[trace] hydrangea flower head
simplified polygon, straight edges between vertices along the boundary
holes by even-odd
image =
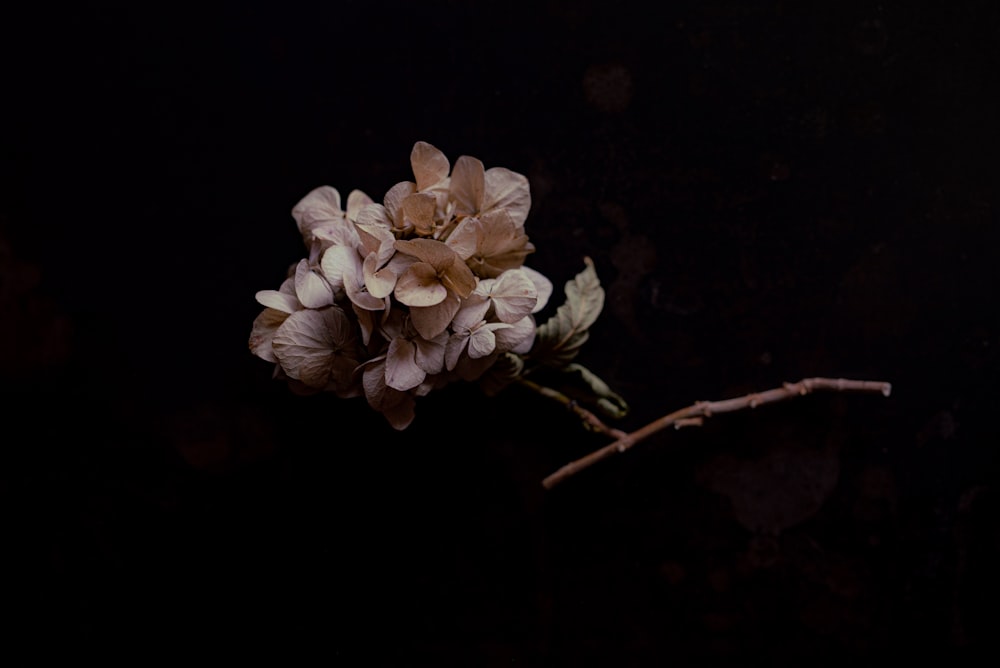
[[[476,381],[505,353],[528,353],[538,332],[533,315],[544,307],[553,290],[549,279],[523,264],[534,248],[524,230],[531,202],[528,180],[522,175],[499,166],[488,169],[476,158],[461,155],[452,165],[442,151],[422,140],[411,149],[410,164],[415,179],[394,184],[378,202],[359,190],[351,190],[344,210],[339,191],[329,185],[312,189],[291,211],[306,248],[306,255],[294,264],[277,290],[259,290],[255,300],[264,307],[253,323],[248,347],[254,355],[275,365],[274,374],[300,393],[331,392],[341,398],[362,397],[396,429],[405,429],[414,419],[417,398],[454,381]]]

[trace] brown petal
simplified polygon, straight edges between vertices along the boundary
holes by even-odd
[[[449,162],[444,153],[429,143],[422,141],[418,141],[413,146],[410,157],[411,165],[416,181],[417,190],[425,190],[448,176],[449,168]]]

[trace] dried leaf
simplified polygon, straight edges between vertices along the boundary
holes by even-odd
[[[560,368],[569,364],[589,337],[588,329],[595,322],[603,307],[605,292],[601,286],[592,261],[589,257],[584,257],[586,268],[565,284],[566,301],[558,309],[555,315],[538,328],[535,345],[530,354],[530,359],[545,365]]]
[[[602,379],[585,367],[575,362],[566,366],[562,371],[572,377],[574,383],[579,386],[586,387],[591,396],[582,397],[581,400],[594,405],[600,412],[609,417],[617,419],[623,418],[628,414],[629,408],[627,402],[619,395],[614,392]]]

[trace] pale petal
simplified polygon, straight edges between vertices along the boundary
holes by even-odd
[[[513,352],[521,355],[529,352],[534,340],[536,329],[536,322],[530,315],[503,329],[495,330],[497,341],[497,352]]]
[[[537,294],[537,302],[532,311],[534,313],[541,311],[547,304],[553,292],[553,285],[549,279],[543,274],[527,266],[522,265],[519,270],[526,274],[535,286]]]
[[[455,368],[463,351],[465,350],[470,338],[470,334],[466,331],[454,333],[450,336],[446,345],[445,356],[445,368],[450,371]]]
[[[382,299],[390,295],[395,287],[397,276],[390,268],[376,269],[378,261],[377,254],[373,252],[368,255],[365,260],[363,265],[365,286],[367,287],[369,293],[375,297]]]
[[[348,275],[357,276],[362,270],[361,260],[354,248],[339,246],[332,246],[325,251],[320,262],[320,267],[327,280],[336,290],[344,286],[344,277]]]
[[[307,260],[303,259],[299,263],[296,269],[295,280],[296,295],[304,307],[311,308],[319,308],[333,304],[334,296],[331,286],[324,278],[311,269]]]
[[[346,315],[341,309],[334,307],[321,310],[302,310],[289,315],[275,333],[272,343],[274,353],[288,376],[315,388],[324,388],[333,380],[334,358],[342,347],[350,347],[352,335],[351,325]]]
[[[358,225],[362,225],[368,227],[382,227],[390,231],[394,223],[386,207],[381,204],[373,203],[360,208],[355,221]]]
[[[454,317],[452,324],[456,331],[466,330],[467,331],[472,329],[483,321],[490,306],[490,302],[488,298],[479,294],[475,293],[463,302],[461,307]]]
[[[348,219],[352,221],[357,220],[357,215],[362,208],[373,203],[372,198],[362,191],[354,188],[349,194],[347,200],[347,205],[346,214]]]
[[[413,307],[430,307],[440,303],[446,298],[448,291],[438,278],[437,273],[432,266],[424,262],[417,262],[410,266],[397,280],[394,293],[397,299],[403,304]]]
[[[537,290],[528,275],[519,270],[509,270],[500,275],[490,292],[493,302],[495,314],[502,322],[513,323],[530,314],[533,310],[537,302]]]
[[[255,298],[257,302],[266,307],[286,313],[286,314],[301,310],[303,306],[295,295],[275,290],[261,290],[256,293]]]
[[[416,192],[416,184],[408,181],[396,183],[386,194],[383,199],[383,203],[387,213],[394,227],[401,227],[403,222],[402,211],[402,202],[408,196]]]
[[[497,209],[506,209],[514,221],[519,227],[524,225],[531,205],[529,182],[525,176],[502,167],[494,167],[485,171],[485,190],[480,210],[487,211]]]
[[[460,307],[462,301],[456,296],[450,293],[444,300],[435,306],[425,307],[411,307],[410,312],[411,320],[418,333],[425,339],[429,340],[433,339],[445,331]]]
[[[473,359],[478,359],[486,356],[493,352],[496,346],[496,340],[493,331],[488,327],[481,327],[472,333],[469,340],[468,350],[469,356]]]
[[[255,355],[269,362],[276,363],[279,362],[272,349],[272,342],[275,333],[288,316],[287,312],[266,307],[254,320],[249,341],[249,349]]]
[[[444,153],[429,143],[422,141],[417,141],[412,149],[410,158],[412,170],[416,180],[416,186],[418,190],[424,190],[434,185],[448,176],[450,166],[447,158]]]
[[[450,248],[455,251],[459,258],[464,261],[469,259],[476,251],[478,246],[482,231],[479,219],[475,217],[466,217],[459,223],[448,237],[445,243]]]
[[[483,163],[479,160],[470,156],[460,156],[456,162],[451,175],[450,194],[456,206],[456,214],[473,215],[479,213],[483,200],[485,184],[485,175]]]
[[[363,272],[350,272],[344,274],[344,289],[352,303],[367,310],[374,311],[380,311],[385,309],[389,300],[388,298],[380,299],[369,293],[364,283],[364,279]]]
[[[292,210],[292,215],[301,230],[303,226],[313,222],[341,217],[342,212],[339,192],[331,186],[321,186],[312,190],[295,205]]]
[[[416,348],[415,361],[427,374],[435,374],[440,372],[444,366],[445,346],[448,339],[448,332],[441,332],[438,336],[431,340],[427,340],[417,336],[413,341]]]
[[[307,245],[317,236],[324,238],[338,235],[337,228],[345,222],[345,215],[341,208],[341,202],[339,192],[330,186],[322,186],[314,189],[295,205],[292,210],[292,215]]]
[[[426,373],[416,362],[415,358],[416,346],[410,341],[401,337],[397,337],[390,342],[386,359],[386,384],[393,389],[404,391],[414,388],[424,380]]]

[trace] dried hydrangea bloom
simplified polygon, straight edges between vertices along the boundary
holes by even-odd
[[[251,327],[250,348],[255,355],[275,364],[275,377],[285,380],[294,392],[302,394],[329,391],[343,397],[363,394],[371,407],[382,413],[393,427],[403,429],[413,421],[415,399],[454,381],[478,379],[503,353],[528,353],[536,337],[534,314],[544,307],[553,289],[547,278],[523,264],[534,248],[523,230],[531,199],[526,177],[503,168],[486,169],[478,159],[461,155],[453,167],[443,152],[427,142],[415,142],[409,157],[414,179],[394,184],[377,203],[358,189],[351,191],[344,210],[338,190],[329,186],[316,187],[297,203],[291,213],[308,250],[307,257],[293,264],[280,289],[258,291],[257,300],[264,308]]]

